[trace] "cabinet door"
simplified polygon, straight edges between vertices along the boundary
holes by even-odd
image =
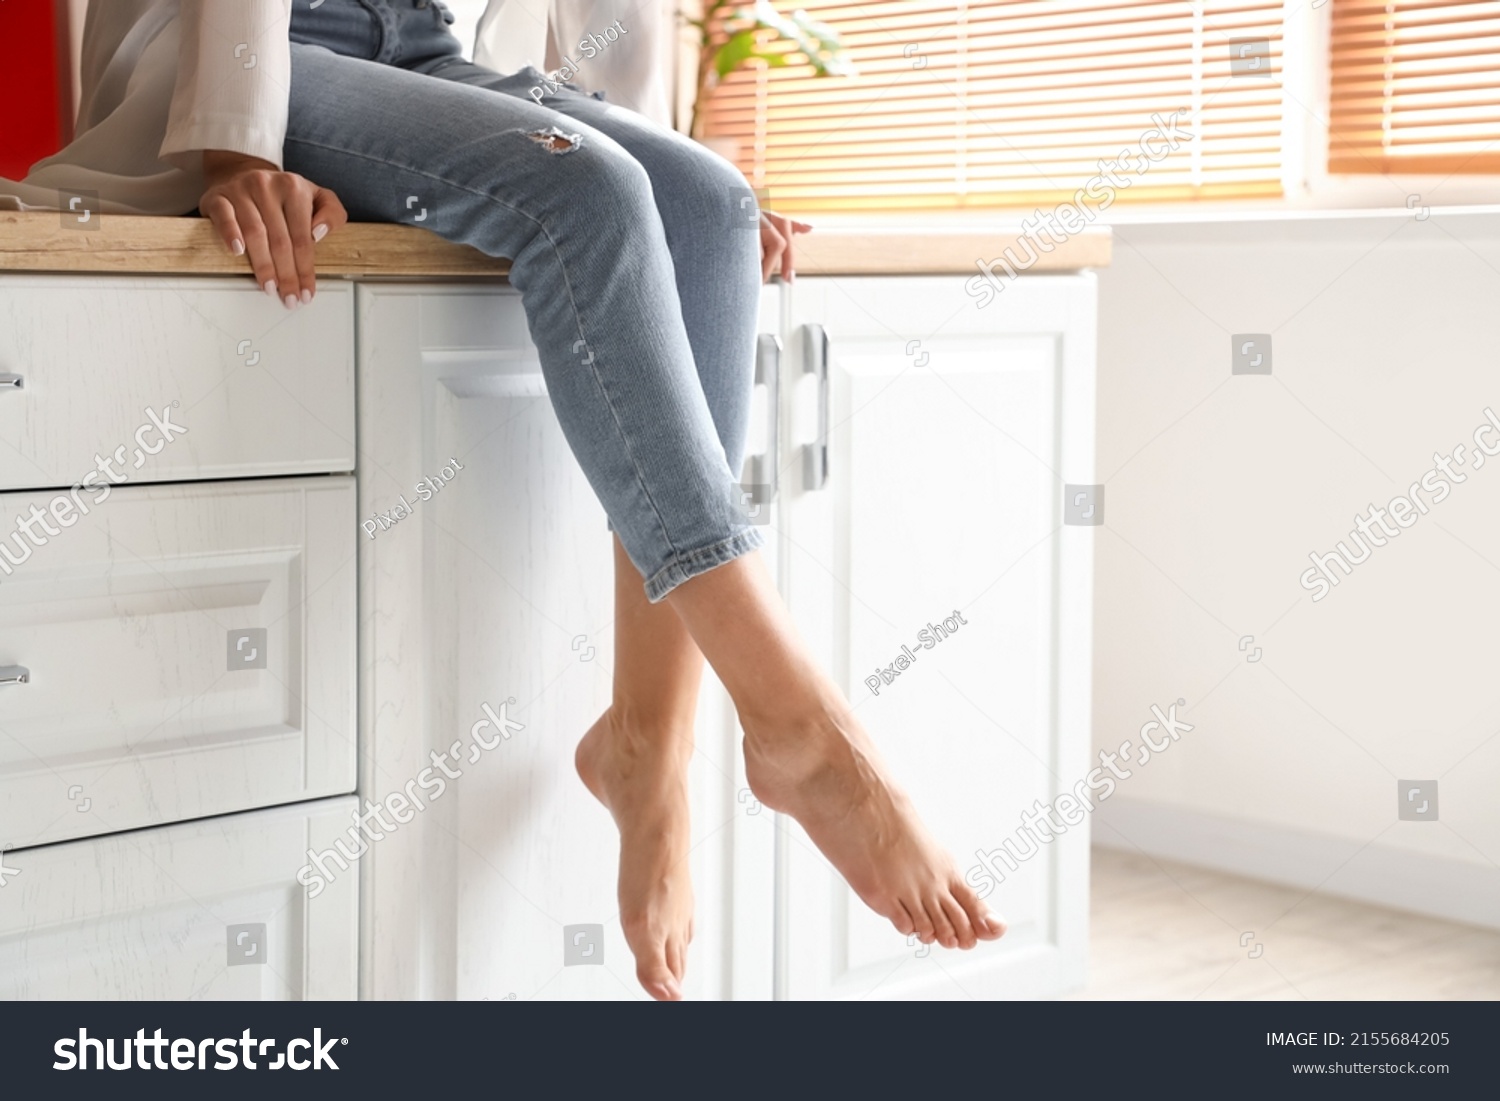
[[[1064,485],[1092,482],[1094,281],[1087,275],[1021,279],[987,309],[977,309],[958,278],[810,278],[797,282],[790,310],[788,378],[801,386],[798,423],[783,452],[795,484],[783,496],[782,583],[799,624],[850,697],[875,742],[963,873],[1016,832],[1024,812],[1070,788],[1088,772],[1091,548],[1088,527],[1063,526]],[[778,989],[785,997],[1030,998],[1056,994],[1082,981],[1087,917],[1087,828],[1077,825],[1010,870],[986,900],[1011,926],[1006,938],[965,953],[910,943],[862,905],[796,826],[787,821],[777,856],[783,916],[778,931]],[[818,361],[827,363],[826,421],[817,416]]]
[[[327,864],[332,876],[313,894],[298,878],[312,851],[320,855],[341,839],[347,851],[359,852],[346,833],[359,810],[358,799],[349,796],[3,854],[7,873],[0,894],[0,1000],[344,1000],[356,996],[358,863]]]
[[[727,979],[720,996],[737,1000],[762,1000],[774,997],[776,874],[776,815],[760,805],[748,787],[740,744],[743,736],[732,701],[711,668],[707,668],[700,717],[700,747],[707,731],[716,734],[716,773],[732,781],[723,818],[729,853],[721,865],[726,880],[713,883],[718,896],[723,898],[729,924],[728,957],[724,962]],[[784,514],[784,491],[791,476],[781,464],[786,420],[784,313],[787,300],[782,286],[773,284],[763,288],[756,360],[756,382],[746,460],[741,473],[748,513],[766,536],[763,554],[774,577],[779,572],[781,520]],[[695,864],[695,889],[703,890]]]
[[[360,289],[361,518],[392,513],[404,496],[412,514],[361,538],[363,791],[376,800],[404,785],[494,709],[523,725],[494,750],[457,764],[462,773],[412,828],[376,847],[365,905],[369,920],[366,994],[376,998],[545,999],[644,998],[619,924],[616,891],[618,844],[614,822],[575,776],[573,748],[610,702],[613,646],[612,551],[604,514],[567,446],[550,404],[517,293],[504,287],[366,286]],[[772,817],[747,801],[731,709],[711,676],[702,697],[692,784],[698,916],[686,990],[691,998],[770,995]],[[425,499],[416,486],[426,477],[442,485]],[[565,951],[579,934],[594,952]],[[737,859],[741,847],[763,859]],[[766,320],[780,322],[772,299]]]

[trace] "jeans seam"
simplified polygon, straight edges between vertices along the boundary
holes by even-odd
[[[718,564],[725,564],[734,558],[724,558],[722,552],[742,545],[744,553],[748,553],[763,543],[763,537],[750,527],[707,546],[686,552],[674,552],[674,558],[654,573],[646,582],[648,593],[663,583],[664,577],[675,572],[682,571],[715,559],[722,559]]]
[[[288,135],[286,141],[380,164],[419,176],[473,195],[502,207],[533,223],[544,236],[558,261],[570,307],[574,314],[578,337],[592,350],[583,329],[582,312],[574,293],[562,252],[544,222],[495,196],[433,174],[367,153]],[[651,494],[630,444],[629,433],[625,431],[614,402],[596,364],[589,364],[590,373],[609,410],[640,489],[650,507],[671,556],[681,554],[672,538],[664,517]]]
[[[375,63],[384,63],[379,60],[384,56],[391,37],[383,12],[368,0],[358,0],[361,6],[369,12],[376,26],[378,34],[377,48],[373,57],[366,59]]]

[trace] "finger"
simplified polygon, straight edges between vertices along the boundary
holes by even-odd
[[[305,304],[311,301],[316,288],[314,253],[314,242],[312,234],[313,199],[309,188],[297,186],[287,201],[285,211],[298,282],[298,289],[287,288],[288,293],[295,294],[299,302]]]
[[[268,242],[266,228],[258,207],[247,198],[242,197],[235,207],[237,220],[242,230],[250,263],[259,287],[275,297],[276,293],[276,273]]]
[[[811,232],[814,227],[810,224],[792,220],[791,224],[796,232],[803,233]]]
[[[329,232],[343,227],[348,222],[348,215],[342,203],[334,192],[325,188],[318,188],[314,194],[312,204],[313,238],[315,242],[322,240]]]
[[[768,225],[762,234],[762,276],[763,282],[768,281],[777,264],[785,248],[785,241],[777,231]]]
[[[209,219],[221,237],[231,254],[238,256],[244,254],[246,250],[242,233],[235,215],[233,203],[226,197],[221,194],[217,194],[200,204],[200,213]]]
[[[260,207],[265,226],[270,255],[275,268],[278,290],[275,294],[289,310],[299,306],[299,281],[290,232],[283,207],[277,198],[264,198]]]
[[[792,233],[788,230],[785,234],[785,247],[781,262],[781,277],[789,283],[794,282],[795,277],[794,268],[794,245]]]
[[[780,247],[767,247],[763,242],[763,253],[761,265],[762,271],[762,283],[768,282],[776,266],[781,251]]]

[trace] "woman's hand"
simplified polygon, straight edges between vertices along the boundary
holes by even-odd
[[[812,226],[775,213],[763,211],[760,218],[763,281],[769,281],[772,273],[778,270],[782,278],[789,282],[794,280],[793,238],[796,233],[805,233],[812,230]]]
[[[205,151],[202,157],[207,188],[199,204],[200,213],[212,221],[230,251],[237,256],[247,253],[255,276],[262,288],[292,309],[311,301],[315,290],[314,245],[330,231],[347,223],[347,213],[335,194],[294,173],[278,170],[271,162],[227,151]]]

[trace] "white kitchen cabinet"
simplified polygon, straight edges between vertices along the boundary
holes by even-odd
[[[72,486],[97,469],[101,458],[132,481],[156,482],[351,471],[354,457],[353,286],[325,280],[314,303],[291,313],[243,279],[188,279],[12,275],[0,280],[0,490]],[[151,414],[183,428],[164,433]]]
[[[0,847],[19,848],[353,791],[355,779],[355,489],[351,476],[112,487],[107,497],[86,490],[78,499],[56,491],[0,494],[0,538],[33,510],[54,518],[50,536],[39,523],[32,528],[41,540],[21,562],[0,568],[0,667],[25,670],[27,679],[0,686]]]
[[[0,274],[0,540],[32,506],[49,511],[107,457],[130,483],[0,577],[0,920],[0,997],[641,998],[615,910],[616,830],[573,773],[573,746],[610,699],[612,557],[602,512],[560,436],[516,294],[500,282],[364,283],[325,279],[312,306],[289,313],[242,278]],[[1091,531],[1061,523],[1064,485],[1092,483],[1093,278],[1031,275],[979,311],[958,277],[808,278],[763,292],[761,362],[771,409],[756,408],[745,480],[771,564],[798,620],[962,869],[1013,834],[1023,811],[1086,773]],[[990,898],[1013,925],[1005,941],[964,955],[910,945],[859,905],[795,827],[760,806],[747,788],[733,707],[710,672],[700,710],[692,789],[698,918],[687,987],[689,998],[1047,996],[1081,980],[1087,902],[1086,826],[1045,847]],[[328,848],[361,800],[405,790],[496,708],[523,725],[491,751],[457,762],[464,775],[314,899],[295,879],[309,847]],[[875,696],[863,685],[927,624],[961,609],[966,623]],[[564,958],[570,929],[598,925],[598,951],[577,967]],[[804,371],[827,337],[827,424],[816,424],[816,377]]]
[[[345,797],[3,854],[8,873],[0,893],[0,999],[341,1000],[356,996],[358,863],[338,875],[314,899],[296,879],[310,849],[326,851],[349,827],[359,801]]]
[[[1088,774],[1091,528],[1063,524],[1064,485],[1092,483],[1095,284],[1090,274],[1019,279],[985,310],[964,294],[962,278],[804,278],[791,291],[786,382],[801,387],[784,402],[794,425],[783,446],[781,582],[794,616],[938,837],[954,854],[962,873],[1013,834],[1035,799],[1046,803]],[[1087,918],[1087,826],[1077,826],[1022,863],[987,900],[1011,925],[1007,937],[966,953],[910,944],[852,894],[795,824],[787,820],[778,851],[777,991],[788,998],[1028,998],[1055,994],[1082,982]],[[923,649],[921,631],[958,614],[957,631]],[[865,681],[901,656],[909,667],[874,691]],[[818,418],[818,361],[827,362],[826,421]]]
[[[359,288],[360,518],[391,510],[405,496],[412,515],[361,538],[362,792],[377,800],[432,764],[431,755],[467,738],[487,703],[525,726],[470,765],[416,823],[376,847],[363,905],[366,927],[363,992],[374,998],[643,998],[619,924],[615,894],[618,842],[613,822],[577,779],[572,762],[575,744],[611,699],[612,557],[604,514],[567,447],[550,406],[517,295],[505,287],[370,285]],[[703,695],[692,781],[698,918],[686,990],[695,998],[770,996],[773,817],[748,800],[731,707],[711,676]],[[563,944],[571,926],[596,926],[602,939],[585,965],[566,965]],[[430,500],[421,500],[415,486],[446,468],[455,473]],[[779,325],[779,300],[773,287],[763,301],[766,326]]]
[[[571,751],[609,699],[611,565],[603,515],[560,435],[514,293],[502,287],[367,286],[360,289],[361,519],[411,503],[411,515],[361,538],[364,771],[360,789],[376,799],[415,776],[501,701],[525,727],[470,767],[414,826],[377,846],[366,886],[366,997],[551,998],[641,997],[614,903],[617,841],[611,821],[575,779]],[[957,279],[807,279],[765,292],[761,327],[783,343],[775,418],[756,406],[750,450],[771,449],[777,464],[746,464],[747,486],[781,480],[776,500],[750,502],[769,537],[768,558],[805,632],[963,870],[1007,838],[1036,798],[1045,802],[1086,775],[1091,531],[1062,524],[1064,485],[1092,481],[1094,281],[1088,275],[1021,279],[988,311],[976,310]],[[1006,940],[963,955],[911,945],[856,901],[797,828],[758,805],[746,786],[733,708],[710,673],[700,714],[693,794],[698,915],[688,997],[1033,997],[1059,993],[1082,980],[1087,909],[1087,831],[1077,828],[1022,865],[989,900],[1012,924]],[[874,697],[863,679],[919,641],[918,631],[961,610],[965,623]],[[810,331],[828,335],[827,480],[814,489],[824,452],[805,446],[816,430],[816,376],[807,372]],[[598,924],[598,966],[565,963],[565,930]],[[424,501],[415,489],[427,477],[444,484]]]

